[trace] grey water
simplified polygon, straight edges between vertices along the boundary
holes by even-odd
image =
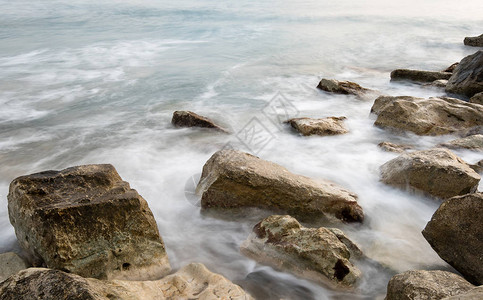
[[[146,199],[155,216],[172,265],[176,269],[190,262],[199,262],[239,284],[259,299],[383,299],[390,275],[410,269],[447,269],[448,265],[437,256],[420,233],[439,205],[437,201],[386,186],[379,182],[379,166],[397,155],[380,151],[376,144],[382,141],[409,143],[423,150],[455,137],[420,137],[409,134],[394,134],[373,126],[374,116],[369,115],[372,101],[361,101],[349,96],[327,94],[314,88],[322,77],[349,80],[390,95],[439,96],[445,94],[442,90],[389,81],[389,71],[398,68],[441,70],[477,50],[463,45],[463,37],[483,34],[483,6],[480,1],[419,0],[393,1],[259,0],[223,1],[205,0],[35,1],[0,1],[0,252],[17,250],[15,234],[8,220],[7,197],[9,184],[16,176],[83,164],[112,163],[124,179]],[[294,173],[331,180],[356,193],[367,217],[362,226],[336,224],[358,243],[366,255],[383,267],[367,264],[360,266],[365,276],[359,288],[354,293],[338,292],[256,263],[240,254],[238,247],[262,215],[255,213],[245,218],[220,218],[202,213],[190,193],[204,163],[216,151],[227,146],[241,149],[282,165]],[[329,117],[346,116],[350,134],[331,137],[300,137],[278,122],[285,116]],[[212,118],[231,130],[231,135],[215,134],[205,130],[173,128],[169,123],[174,110],[191,110]],[[459,155],[471,164],[482,158],[470,151],[457,151]],[[261,133],[255,138],[248,136],[249,131]]]

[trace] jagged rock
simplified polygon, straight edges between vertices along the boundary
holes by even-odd
[[[0,285],[0,300],[17,300],[21,294],[23,300],[73,299],[86,300],[108,300],[112,299],[123,300],[151,300],[174,299],[231,299],[248,300],[252,298],[239,287],[220,275],[212,273],[201,264],[190,264],[173,274],[156,281],[124,281],[118,280],[106,281],[89,278],[84,278],[80,276],[56,270],[40,268],[30,268],[10,277]]]
[[[454,72],[454,71],[459,64],[459,62],[455,62],[457,63],[454,63],[442,71],[443,72],[450,72],[450,73]]]
[[[28,267],[24,260],[21,258],[15,253],[11,252],[6,252],[8,253],[1,253],[0,256],[0,282],[4,280],[8,277]]]
[[[426,83],[433,82],[437,80],[448,80],[451,76],[451,72],[431,71],[416,70],[404,69],[397,69],[392,71],[390,75],[392,81],[401,80],[407,80],[417,82],[421,82]]]
[[[479,92],[481,93],[478,93],[471,97],[469,101],[471,103],[483,105],[483,92]]]
[[[274,215],[264,219],[255,226],[252,233],[241,246],[242,253],[259,262],[270,265],[279,269],[286,270],[298,276],[335,287],[349,288],[354,286],[362,273],[349,260],[352,256],[351,250],[346,245],[332,230],[323,227],[319,228],[306,228],[302,226],[291,216]],[[345,240],[350,240],[340,231]],[[358,251],[357,256],[360,251],[356,245]]]
[[[369,97],[377,92],[373,90],[361,87],[359,84],[353,82],[347,81],[340,81],[332,79],[327,79],[323,78],[318,84],[317,88],[327,92],[339,94],[354,95],[360,98],[364,99]]]
[[[472,55],[468,56],[463,59],[455,70],[450,78],[446,87],[446,92],[451,93],[457,94],[464,95],[471,98],[474,95],[478,93],[483,92],[483,50],[480,50]]]
[[[329,117],[321,119],[303,118],[295,118],[287,120],[286,123],[290,124],[290,125],[304,136],[315,135],[325,136],[332,135],[344,134],[349,132],[345,126],[344,121],[347,117]]]
[[[480,135],[473,135],[466,137],[450,141],[441,145],[441,146],[452,149],[459,149],[461,148],[474,150],[479,151],[483,151],[483,135],[479,134]]]
[[[480,287],[476,287],[469,291],[465,293],[456,295],[457,296],[452,296],[441,299],[444,300],[476,300],[483,299],[483,286],[478,286]]]
[[[174,111],[172,119],[172,124],[177,127],[193,127],[210,128],[219,131],[223,132],[227,132],[227,130],[216,124],[210,119],[190,111]]]
[[[331,182],[323,180],[314,180],[304,176],[293,174],[283,167],[274,163],[266,161],[244,152],[233,150],[222,150],[215,153],[204,165],[202,175],[197,188],[198,193],[202,193],[201,204],[203,209],[214,208],[231,208],[254,207],[282,211],[302,217],[334,216],[339,219],[349,222],[363,222],[363,212],[357,201],[357,196]]]
[[[440,257],[457,270],[470,282],[477,285],[483,285],[483,228],[482,224],[483,208],[483,193],[474,193],[452,198],[444,202],[433,215],[431,219],[426,226],[422,233],[431,246],[437,253]]]
[[[407,151],[405,150],[409,150],[414,148],[410,145],[396,144],[389,142],[382,142],[377,145],[383,150],[389,152],[402,153]]]
[[[19,244],[31,255],[30,259],[33,266],[46,266],[50,268],[65,270],[85,277],[139,280],[157,279],[168,273],[170,268],[165,248],[152,213],[146,201],[120,177],[112,165],[87,165],[69,168],[61,171],[48,171],[20,177],[11,182],[8,197],[8,207],[10,220],[15,229]]]
[[[464,40],[464,45],[476,47],[483,47],[483,33],[482,35],[474,37],[465,37]]]
[[[483,125],[483,111],[480,105],[469,103],[458,99],[450,98],[432,98],[426,99],[407,96],[400,96],[396,97],[388,96],[381,96],[376,99],[372,107],[371,111],[378,116],[374,124],[379,127],[410,131],[419,135],[442,135],[460,131],[471,128],[476,126]]]
[[[437,148],[428,150],[405,153],[381,166],[381,181],[390,185],[402,188],[408,188],[426,193],[444,199],[477,191],[476,190],[481,177],[466,163],[450,151],[446,149]]]
[[[414,271],[409,271],[393,276],[388,284],[386,300],[403,300],[426,299],[439,299],[450,296],[462,294],[469,291],[475,287],[473,285],[460,276],[450,272],[444,271],[434,271],[416,270]]]

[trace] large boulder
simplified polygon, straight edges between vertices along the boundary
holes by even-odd
[[[478,151],[483,151],[483,135],[479,134],[477,135],[473,135],[458,139],[450,141],[446,143],[443,143],[442,146],[447,148],[454,149],[468,149]]]
[[[481,93],[478,93],[471,97],[469,101],[471,103],[483,105],[483,92],[479,92]]]
[[[295,118],[287,120],[286,123],[290,124],[292,127],[305,136],[316,135],[323,136],[344,134],[349,132],[344,123],[345,117],[329,117],[327,118],[318,119],[308,118]]]
[[[349,261],[353,254],[343,241],[332,230],[325,228],[305,228],[291,216],[273,215],[256,224],[251,234],[241,246],[241,252],[247,256],[261,263],[269,265],[279,269],[288,271],[298,276],[334,287],[349,288],[354,287],[362,272]],[[360,250],[351,242],[358,251],[356,255],[360,255]],[[350,240],[342,234],[345,238],[346,242]]]
[[[431,71],[416,70],[404,69],[397,69],[392,71],[390,75],[392,81],[402,80],[406,80],[410,81],[427,83],[432,82],[439,80],[448,80],[451,76],[451,72]]]
[[[483,299],[483,286],[478,286],[480,287],[476,287],[465,293],[456,295],[457,296],[451,296],[441,299],[444,300],[479,300]]]
[[[426,299],[441,299],[445,297],[462,294],[469,291],[475,287],[473,285],[460,276],[450,272],[444,271],[434,271],[416,270],[414,271],[409,271],[393,276],[388,283],[386,300],[403,300]]]
[[[483,111],[479,105],[452,98],[432,98],[426,99],[407,96],[400,96],[396,97],[388,96],[381,96],[376,99],[372,107],[371,112],[376,114],[377,118],[374,124],[380,127],[408,131],[412,132],[419,135],[442,135],[451,133],[474,127],[479,125],[483,125]]]
[[[444,202],[434,214],[422,232],[423,235],[440,257],[457,270],[469,281],[474,284],[479,285],[483,285],[483,217],[483,193],[475,193],[452,198]]]
[[[176,127],[193,127],[210,128],[222,132],[227,132],[227,130],[220,126],[210,119],[206,117],[202,116],[190,111],[175,111],[173,114],[171,123]]]
[[[469,165],[447,149],[437,148],[434,149],[405,153],[381,166],[381,181],[390,185],[402,188],[407,188],[423,192],[439,198],[448,198],[473,192],[477,189],[480,177]]]
[[[0,285],[0,300],[14,300],[18,299],[29,300],[69,299],[88,300],[146,300],[179,299],[231,299],[248,300],[253,299],[239,287],[220,275],[211,272],[201,264],[190,264],[173,274],[156,281],[124,281],[118,280],[106,281],[90,278],[84,278],[80,276],[56,270],[40,268],[30,268],[10,277]]]
[[[483,47],[483,33],[482,35],[474,37],[465,37],[464,40],[464,45],[476,47]]]
[[[35,266],[45,266],[78,274],[85,277],[139,280],[157,279],[167,274],[170,270],[167,254],[153,215],[144,199],[122,179],[112,165],[86,165],[69,168],[61,171],[48,171],[20,177],[11,182],[8,197],[8,207],[10,220],[15,229],[19,244],[30,254],[31,263]]]
[[[363,222],[363,209],[357,204],[357,196],[331,182],[323,180],[314,180],[304,176],[293,174],[283,167],[274,163],[263,160],[250,154],[235,150],[222,150],[215,153],[204,165],[200,181],[197,188],[197,193],[202,193],[201,204],[203,209],[212,208],[231,208],[254,207],[282,211],[306,218],[310,217],[331,216],[349,222]]]
[[[28,267],[24,260],[15,253],[11,252],[6,252],[8,253],[1,253],[0,256],[0,282],[7,278],[8,277]]]
[[[470,97],[478,93],[483,92],[483,50],[480,50],[472,55],[465,57],[460,63],[453,73],[448,82],[446,88],[446,92],[451,93],[464,95]]]
[[[376,91],[362,87],[358,84],[353,82],[347,81],[340,81],[333,79],[328,79],[322,78],[317,87],[317,88],[327,92],[338,94],[350,95],[354,95],[361,99],[365,99],[377,93]]]

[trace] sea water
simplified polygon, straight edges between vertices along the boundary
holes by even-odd
[[[412,269],[450,269],[432,249],[420,233],[440,203],[431,199],[384,185],[379,180],[379,166],[398,155],[381,151],[376,144],[386,141],[416,145],[416,149],[427,149],[455,136],[421,137],[411,134],[396,134],[372,126],[376,118],[369,113],[374,99],[362,101],[351,96],[327,94],[315,89],[320,78],[350,80],[389,95],[407,95],[425,97],[445,95],[443,90],[404,83],[389,82],[389,71],[398,68],[442,70],[478,49],[462,45],[463,37],[479,35],[483,26],[483,6],[480,1],[348,1],[305,0],[301,1],[216,1],[212,0],[154,1],[10,1],[0,0],[0,252],[19,251],[14,232],[8,220],[7,203],[8,185],[17,176],[50,169],[59,170],[77,164],[112,163],[123,178],[146,199],[155,216],[172,265],[176,269],[190,262],[199,262],[239,284],[259,299],[371,299],[383,297],[389,278],[396,273]],[[357,194],[367,217],[362,226],[336,224],[375,262],[359,265],[365,275],[356,293],[338,292],[256,263],[240,254],[239,246],[264,214],[260,212],[233,218],[202,213],[192,192],[204,164],[214,152],[225,147],[233,147],[281,164],[294,173],[331,180]],[[330,137],[301,137],[280,123],[285,117],[313,117],[346,116],[350,134]],[[212,118],[231,131],[229,136],[198,129],[176,129],[169,123],[174,110],[191,110]],[[466,161],[474,163],[483,157],[470,151],[455,151]]]

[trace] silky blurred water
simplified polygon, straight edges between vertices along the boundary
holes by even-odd
[[[239,284],[261,299],[372,299],[384,296],[387,281],[394,273],[412,269],[449,268],[429,246],[420,233],[439,205],[438,201],[388,187],[379,182],[378,167],[397,155],[380,151],[376,144],[385,140],[416,145],[417,149],[426,149],[455,136],[419,137],[412,134],[398,135],[373,127],[374,117],[369,114],[373,100],[361,101],[349,96],[330,95],[314,89],[321,77],[353,81],[391,95],[436,96],[445,94],[442,90],[389,81],[389,72],[396,68],[441,70],[478,49],[463,46],[463,37],[479,35],[483,26],[483,6],[480,1],[338,1],[251,1],[224,2],[211,0],[185,1],[0,1],[0,208],[0,252],[17,250],[14,232],[8,221],[7,202],[8,185],[15,177],[48,169],[60,169],[79,164],[110,163],[148,201],[167,247],[170,260],[175,269],[190,262],[201,262]],[[365,254],[385,267],[366,264],[360,266],[366,276],[355,293],[336,292],[258,264],[242,256],[237,249],[263,214],[255,212],[248,217],[232,219],[203,214],[185,193],[191,178],[200,172],[207,158],[227,144],[283,165],[293,172],[316,178],[329,179],[356,193],[367,217],[363,226],[336,225],[359,243]],[[350,134],[334,137],[300,137],[284,126],[279,126],[277,118],[269,113],[278,103],[285,103],[293,115],[313,117],[346,116]],[[174,129],[169,123],[174,110],[191,110],[213,118],[232,131],[230,136],[197,129]],[[243,136],[246,124],[264,127],[264,148],[254,147]],[[457,151],[470,164],[482,159],[481,155],[468,151]],[[251,147],[246,149],[239,138]]]

